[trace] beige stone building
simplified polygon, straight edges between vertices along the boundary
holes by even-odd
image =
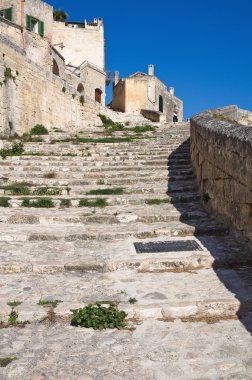
[[[40,0],[1,0],[0,5],[0,32],[12,42],[19,43],[19,47],[23,49],[27,57],[36,63],[52,70],[53,74],[60,77],[70,84],[76,86],[76,92],[81,94],[105,106],[105,86],[106,82],[105,61],[104,33],[103,22],[102,18],[97,18],[92,22],[58,22],[53,20],[53,7]],[[12,41],[13,35],[18,34],[13,29],[19,30],[21,35],[20,41]],[[3,26],[4,20],[9,26],[7,36],[6,34],[7,28]],[[11,25],[13,30],[9,30]]]
[[[119,80],[119,73],[115,72],[114,78],[113,97],[111,107],[113,110],[135,114],[140,114],[154,121],[169,121],[167,122],[177,121],[181,122],[183,119],[183,102],[174,95],[174,89],[172,86],[168,92],[167,87],[154,75],[154,66],[149,64],[148,74],[137,72],[130,76]]]

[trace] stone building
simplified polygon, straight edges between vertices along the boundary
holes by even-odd
[[[183,119],[183,102],[174,95],[174,89],[172,86],[169,93],[166,86],[154,74],[154,65],[149,65],[148,74],[137,72],[130,76],[119,80],[119,73],[115,72],[114,78],[113,97],[111,107],[113,110],[136,114],[140,114],[153,121],[169,121],[167,122],[177,121],[181,122]]]
[[[1,27],[5,19],[14,28],[21,28],[21,47],[24,49],[26,56],[36,63],[52,70],[53,74],[62,78],[67,82],[76,86],[76,92],[86,96],[100,104],[105,105],[105,85],[106,81],[104,35],[103,21],[100,17],[91,22],[58,22],[53,20],[53,7],[40,0],[1,0],[0,9]],[[7,38],[12,39],[12,35],[16,33],[9,28]],[[7,28],[1,28],[0,32],[5,34]]]

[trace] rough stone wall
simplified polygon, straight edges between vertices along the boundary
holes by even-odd
[[[125,90],[125,81],[121,80],[113,87],[113,91],[112,108],[113,110],[121,112],[126,112]]]
[[[26,0],[25,3],[25,11],[24,9],[25,14],[29,15],[44,22],[44,32],[46,37],[51,41],[52,36],[53,16],[53,7],[46,3],[40,0]],[[21,4],[21,0],[1,0],[0,5],[0,9],[5,9],[11,7],[13,8],[13,19],[12,21],[18,25],[22,26]],[[24,15],[24,23],[26,26],[26,18]]]
[[[177,115],[179,123],[183,121],[183,102],[168,92],[166,86],[155,76],[144,75],[142,76],[136,76],[125,78],[119,81],[114,88],[113,95],[112,107],[114,110],[136,114],[140,114],[144,110],[154,111],[159,113],[159,97],[162,96],[163,100],[163,111],[160,115],[160,120],[169,122],[173,122],[173,116]]]
[[[240,114],[237,107],[232,106],[222,109],[218,109],[199,114],[191,118],[191,156],[198,182],[200,186],[202,194],[208,194],[210,199],[207,203],[208,208],[223,217],[230,222],[249,240],[252,246],[252,126],[246,127],[238,124],[223,120],[216,119],[213,115],[217,113],[222,113],[230,118],[235,117]]]
[[[140,114],[142,108],[147,109],[148,105],[147,82],[145,78],[146,77],[140,78],[136,78],[132,77],[134,78],[127,78],[125,81],[125,111],[129,113],[136,114]]]
[[[80,82],[83,83],[84,89],[85,94],[90,98],[95,101],[95,91],[98,87],[102,92],[101,99],[101,104],[105,106],[105,95],[106,97],[105,88],[105,73],[97,67],[94,66],[87,63],[81,67]]]
[[[60,52],[63,56],[67,65],[70,64],[77,67],[81,65],[85,60],[95,65],[104,70],[104,64],[105,60],[104,53],[104,35],[103,24],[98,27],[90,28],[82,28],[74,27],[70,25],[66,25],[62,22],[53,22],[53,31],[52,44],[58,44],[63,43],[64,47]]]
[[[85,126],[86,119],[85,110],[89,103],[88,101],[84,106],[81,105],[78,97],[73,98],[71,95],[76,93],[76,87],[66,83],[66,81],[54,75],[51,71],[33,62],[26,56],[24,51],[17,46],[12,45],[1,37],[0,42],[0,80],[1,84],[0,89],[0,135],[5,136],[11,133],[17,133],[21,134],[30,130],[36,124],[43,124],[48,128],[54,127],[65,128],[80,127]],[[10,68],[15,79],[6,79],[4,73],[6,68]],[[63,87],[66,87],[66,93],[62,92]],[[94,110],[95,115],[95,105]]]

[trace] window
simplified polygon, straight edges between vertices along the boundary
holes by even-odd
[[[159,99],[159,112],[163,112],[163,98],[160,94]]]
[[[95,91],[95,101],[99,103],[101,103],[101,99],[102,91],[98,88],[96,88]]]
[[[60,76],[59,69],[58,65],[55,59],[53,59],[53,67],[52,71],[53,69],[53,74],[58,75],[56,76]]]
[[[12,21],[12,8],[10,8],[6,9],[0,10],[0,17],[4,18],[10,21]]]
[[[38,34],[43,37],[44,35],[44,22],[41,21],[29,15],[26,15],[26,26],[27,30],[34,32]]]

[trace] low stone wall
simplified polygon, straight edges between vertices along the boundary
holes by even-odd
[[[225,108],[212,110],[198,114],[191,118],[191,156],[197,178],[203,197],[206,202],[209,195],[210,199],[206,204],[208,208],[227,220],[247,238],[252,246],[252,126],[244,126],[239,124],[239,119],[244,113],[239,110],[236,106],[225,107]],[[233,123],[230,119],[236,120]]]

